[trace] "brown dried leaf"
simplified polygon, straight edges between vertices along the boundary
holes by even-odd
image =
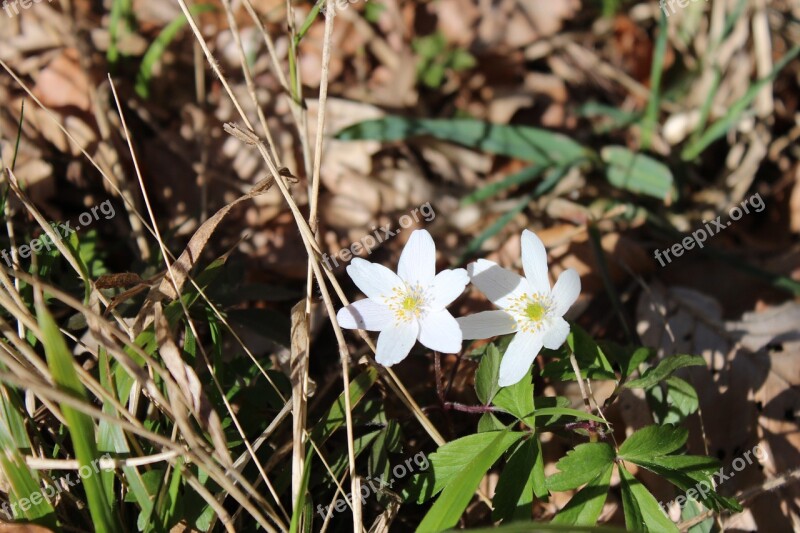
[[[46,527],[34,524],[0,524],[0,533],[50,533],[52,530]]]
[[[41,72],[36,80],[36,84],[33,88],[33,93],[41,100],[43,105],[49,108],[75,107],[83,111],[88,111],[90,107],[89,81],[78,62],[78,52],[74,49],[68,48],[49,63]]]
[[[292,489],[293,501],[302,489],[302,479],[305,454],[305,429],[308,389],[308,350],[309,344],[308,319],[306,312],[306,299],[299,301],[292,309],[291,316],[291,334],[290,377],[292,385],[293,444],[292,467]]]
[[[682,353],[702,355],[709,366],[686,369],[680,372],[697,390],[702,412],[702,428],[695,417],[689,418],[692,452],[704,452],[703,434],[709,447],[709,454],[718,456],[725,466],[757,444],[769,455],[762,463],[763,472],[756,468],[746,468],[721,487],[724,494],[732,494],[738,489],[746,489],[763,483],[765,474],[772,478],[800,465],[800,434],[796,420],[800,404],[800,327],[800,304],[791,302],[759,312],[745,313],[739,321],[723,321],[721,307],[715,300],[694,290],[654,285],[640,297],[637,310],[637,329],[644,344],[658,348],[660,356]],[[790,530],[795,511],[786,505],[779,509],[775,499],[761,498],[753,501],[751,509],[759,530]],[[797,505],[800,501],[800,489],[796,484],[782,489]]]
[[[218,226],[233,207],[262,193],[269,189],[274,181],[271,176],[260,182],[249,192],[221,209],[199,227],[193,235],[184,251],[170,268],[174,278],[171,282],[166,275],[158,288],[158,292],[165,297],[172,299],[177,298],[191,271],[200,257],[211,236]]]

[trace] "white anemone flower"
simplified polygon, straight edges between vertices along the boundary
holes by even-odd
[[[456,353],[461,350],[462,332],[455,318],[446,309],[463,291],[470,279],[465,269],[445,270],[435,275],[435,245],[431,236],[426,230],[416,230],[411,235],[400,256],[397,274],[382,265],[355,257],[347,268],[347,272],[358,287],[367,297],[339,310],[336,317],[343,328],[380,331],[377,344],[376,361],[385,366],[391,366],[401,361],[406,357],[417,340],[429,349],[446,353]]]
[[[532,231],[524,230],[521,237],[522,263],[525,274],[524,278],[490,261],[481,259],[467,267],[471,280],[500,310],[485,311],[457,319],[465,339],[482,339],[516,332],[502,359],[499,375],[499,386],[510,386],[520,381],[525,375],[543,346],[549,349],[557,349],[565,342],[570,330],[569,324],[562,318],[578,297],[581,288],[580,277],[574,269],[568,269],[562,272],[552,289],[548,277],[547,256],[543,243]]]

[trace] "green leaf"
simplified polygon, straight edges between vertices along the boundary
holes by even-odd
[[[364,11],[364,18],[369,22],[373,24],[378,24],[380,16],[386,9],[386,5],[381,3],[373,2],[369,2],[365,4]]]
[[[444,35],[440,32],[436,32],[430,35],[414,38],[412,41],[412,48],[415,53],[419,54],[422,58],[429,59],[433,59],[445,52],[447,44]]]
[[[613,463],[602,470],[583,488],[574,495],[563,509],[553,518],[552,523],[557,524],[584,526],[592,526],[596,523],[607,497],[610,486],[611,475],[613,471]]]
[[[42,334],[47,362],[56,386],[69,395],[88,403],[87,394],[74,367],[74,360],[58,327],[47,309],[42,305],[37,305],[37,315]],[[91,417],[69,405],[61,403],[60,407],[66,420],[77,461],[81,467],[91,468],[100,457],[95,439],[95,424]],[[90,475],[82,479],[87,498],[89,510],[95,530],[99,533],[113,533],[124,530],[114,509],[106,497],[106,491],[100,475]]]
[[[601,342],[604,352],[613,361],[619,366],[622,376],[627,379],[631,375],[638,369],[639,365],[648,360],[656,354],[656,351],[647,347],[637,347],[635,348],[623,347],[611,342]]]
[[[698,494],[699,498],[707,508],[719,511],[724,507],[738,513],[742,508],[735,499],[722,497],[713,490],[713,483],[712,476],[720,467],[719,462],[714,458],[703,456],[681,455],[666,455],[642,459],[638,459],[633,462],[665,478],[683,491],[694,489]]]
[[[500,431],[506,429],[507,426],[500,421],[493,413],[488,412],[482,414],[478,422],[477,429],[479,433],[491,431]]]
[[[601,151],[601,158],[606,164],[606,177],[611,184],[618,188],[639,194],[643,194],[657,198],[665,202],[677,200],[677,194],[672,173],[667,166],[641,153],[635,153],[623,146],[606,146]]]
[[[599,368],[615,377],[614,370],[603,351],[600,347],[585,330],[576,324],[570,324],[570,333],[567,338],[567,344],[581,364]]]
[[[687,417],[697,411],[699,404],[697,393],[692,385],[680,378],[671,376],[658,385],[648,390],[648,400],[657,422],[661,424],[678,424]]]
[[[513,453],[509,459],[499,478],[492,502],[493,504],[492,521],[502,520],[509,521],[515,519],[530,520],[534,489],[534,470],[538,455],[537,439],[531,438],[522,442]]]
[[[685,428],[668,425],[663,426],[651,425],[638,430],[625,440],[619,449],[619,458],[626,460],[630,460],[634,462],[651,459],[655,456],[669,454],[683,446],[688,438],[688,432]]]
[[[473,119],[418,119],[393,116],[362,122],[349,127],[337,133],[336,137],[341,140],[378,140],[386,142],[403,140],[420,135],[427,135],[443,140],[457,143],[486,152],[503,155],[537,163],[548,162],[553,165],[560,163],[574,162],[584,157],[586,152],[582,146],[563,135],[531,127],[493,124]]]
[[[441,491],[453,481],[471,462],[475,456],[492,444],[499,434],[508,434],[508,430],[504,429],[503,431],[473,434],[447,443],[429,456],[429,461],[432,466],[427,472],[414,476],[411,487],[409,487],[407,499],[411,496],[416,496],[417,503],[423,503]],[[516,434],[518,439],[522,434]]]
[[[507,449],[525,435],[520,432],[509,432],[508,430],[494,433],[482,433],[470,436],[460,440],[475,438],[466,456],[460,455],[456,461],[462,466],[450,477],[450,481],[443,489],[441,494],[417,528],[418,532],[436,532],[445,530],[456,525],[460,517],[474,495],[474,493],[487,471]],[[433,472],[438,486],[439,476],[436,456],[441,452],[437,451],[430,458],[433,465]],[[444,466],[441,455],[438,459],[438,468],[442,470]],[[453,464],[448,464],[448,470],[452,470]],[[454,443],[449,443],[442,447],[446,447]],[[448,454],[452,458],[454,454]]]
[[[571,324],[571,330],[567,338],[567,344],[569,348],[575,355],[579,365],[582,377],[603,380],[616,380],[616,375],[611,364],[601,348],[591,337],[587,332],[575,324]],[[576,376],[569,357],[562,357],[546,364],[542,372],[542,377],[550,377],[561,380],[575,380]]]
[[[544,459],[542,451],[541,441],[537,438],[535,439],[536,449],[536,458],[532,474],[533,478],[533,485],[534,495],[541,500],[548,501],[549,493],[546,486],[546,480],[544,470]]]
[[[605,526],[601,526],[589,527],[537,522],[536,523],[526,522],[516,522],[509,524],[505,524],[498,527],[472,529],[468,530],[474,533],[539,533],[550,532],[577,533],[626,533],[624,529]]]
[[[674,372],[680,368],[692,366],[705,366],[706,364],[704,357],[683,354],[668,357],[660,361],[657,367],[648,369],[640,378],[626,382],[624,387],[631,388],[649,388],[668,377]]]
[[[564,491],[571,490],[590,482],[612,465],[616,455],[614,449],[606,443],[585,443],[579,445],[558,461],[556,465],[559,471],[547,479],[546,484],[548,489],[552,491]]]
[[[532,414],[533,417],[548,416],[556,415],[573,417],[584,420],[591,420],[605,425],[606,421],[599,417],[579,410],[563,407],[547,407],[536,409]]]
[[[466,50],[458,48],[452,52],[448,61],[448,66],[456,71],[466,70],[474,67],[477,63],[475,57]]]
[[[421,68],[420,79],[425,86],[435,89],[439,88],[444,81],[446,74],[445,66],[437,62],[433,62],[427,64]]]
[[[373,445],[370,450],[368,461],[368,472],[374,479],[383,476],[383,480],[391,477],[389,453],[392,453],[401,451],[401,442],[400,427],[395,421],[391,420],[386,423],[385,429],[381,430]]]
[[[149,84],[153,74],[153,69],[155,65],[160,59],[169,45],[176,37],[180,31],[187,22],[185,15],[181,14],[163,29],[150,46],[143,56],[137,76],[135,89],[138,95],[145,99],[149,97]],[[216,9],[213,5],[207,4],[199,4],[189,8],[190,14],[195,15],[205,12],[211,11]]]
[[[499,351],[493,343],[488,346],[487,350],[480,362],[476,372],[475,383],[475,388],[478,398],[483,405],[489,405],[492,401],[500,388],[498,381],[499,371],[501,356]]]
[[[683,506],[681,514],[681,521],[686,521],[702,514],[705,510],[695,499],[687,498],[687,503]],[[714,527],[715,523],[714,517],[710,517],[705,520],[688,529],[688,533],[711,533]]]
[[[533,428],[533,419],[531,415],[534,411],[533,390],[532,378],[529,370],[527,374],[517,383],[508,387],[501,388],[494,398],[493,404],[497,407],[515,416]]]
[[[636,532],[678,533],[678,529],[668,517],[655,499],[645,487],[627,471],[623,465],[619,464],[618,469],[620,476],[620,482],[626,526],[628,530]]]

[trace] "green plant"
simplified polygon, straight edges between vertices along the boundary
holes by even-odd
[[[466,50],[449,46],[445,38],[440,32],[431,35],[415,38],[412,43],[412,48],[420,57],[417,66],[417,76],[419,81],[429,88],[437,89],[444,83],[448,70],[457,72],[470,69],[476,65],[476,59]]]

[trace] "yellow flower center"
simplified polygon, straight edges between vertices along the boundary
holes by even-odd
[[[525,313],[530,320],[537,322],[541,321],[544,316],[546,312],[545,308],[540,302],[529,303],[525,311]]]
[[[413,286],[408,285],[394,288],[391,295],[386,300],[386,304],[395,315],[396,323],[406,322],[423,317],[427,310],[427,301],[426,294],[422,287],[418,285]]]
[[[420,306],[420,302],[419,298],[412,296],[407,296],[403,301],[401,306],[403,310],[410,312],[414,312]]]
[[[550,294],[537,293],[524,293],[517,297],[512,299],[509,306],[505,310],[514,317],[517,325],[518,331],[529,332],[541,331],[549,322],[549,317],[553,304]]]

